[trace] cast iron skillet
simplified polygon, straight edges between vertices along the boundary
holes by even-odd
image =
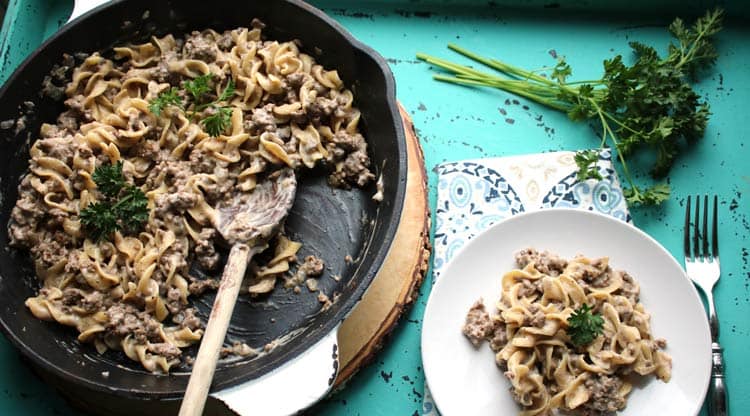
[[[295,329],[299,334],[267,355],[254,359],[222,359],[214,377],[213,391],[257,378],[287,363],[334,330],[359,300],[382,264],[398,225],[404,195],[406,175],[405,139],[395,100],[395,83],[384,60],[320,11],[298,0],[271,1],[189,0],[124,0],[104,5],[71,22],[36,50],[14,73],[0,91],[0,120],[15,119],[27,100],[35,104],[23,130],[0,130],[5,149],[0,156],[0,225],[0,243],[4,248],[0,254],[0,327],[11,342],[46,376],[77,389],[127,399],[172,399],[181,397],[188,381],[189,367],[176,368],[170,375],[151,375],[117,351],[99,355],[91,345],[78,344],[76,330],[34,318],[24,305],[24,299],[35,294],[39,284],[33,272],[28,253],[9,248],[5,227],[17,196],[18,179],[27,171],[28,147],[37,137],[41,122],[53,122],[63,108],[61,103],[38,95],[43,78],[65,53],[105,51],[115,44],[146,41],[151,35],[178,34],[210,27],[219,31],[248,25],[254,16],[268,24],[263,34],[277,40],[301,39],[304,50],[326,67],[336,68],[345,84],[354,90],[355,104],[362,111],[362,125],[377,176],[382,174],[385,193],[381,203],[370,200],[375,191],[373,184],[363,190],[341,190],[328,187],[324,171],[303,176],[286,228],[293,238],[304,243],[300,258],[313,253],[326,261],[326,272],[319,282],[324,294],[339,296],[331,308],[321,313],[316,295],[304,288],[299,295],[278,286],[271,295],[254,301],[243,295],[235,310],[228,338],[259,347]],[[205,318],[214,298],[210,294],[194,300]],[[196,355],[195,347],[185,355]],[[344,261],[348,254],[356,261]]]

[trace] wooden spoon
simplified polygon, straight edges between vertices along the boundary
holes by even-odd
[[[231,247],[229,257],[225,266],[209,319],[179,412],[179,416],[197,416],[202,414],[220,352],[247,266],[254,255],[263,251],[267,246],[266,242],[276,234],[287,215],[293,203],[296,191],[296,179],[292,170],[286,169],[276,172],[257,185],[253,192],[236,194],[231,205],[217,208],[211,222]]]

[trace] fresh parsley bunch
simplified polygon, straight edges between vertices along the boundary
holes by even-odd
[[[601,148],[609,144],[616,149],[628,187],[625,192],[628,202],[637,205],[659,204],[669,197],[670,190],[668,184],[659,184],[646,188],[636,186],[627,165],[627,158],[640,149],[651,149],[655,154],[655,161],[651,169],[652,176],[658,179],[666,176],[685,142],[691,143],[703,136],[710,113],[709,107],[691,87],[689,83],[702,70],[711,66],[717,58],[717,51],[711,40],[722,28],[723,10],[716,9],[699,18],[692,27],[687,27],[679,17],[668,28],[678,43],[670,43],[667,56],[662,58],[653,47],[637,42],[629,42],[637,60],[631,65],[624,64],[621,54],[604,61],[604,74],[600,80],[568,82],[568,78],[572,73],[570,66],[562,58],[552,70],[549,78],[542,76],[536,71],[527,71],[497,60],[482,57],[452,44],[447,45],[450,49],[498,71],[507,77],[502,77],[485,73],[472,68],[420,53],[416,57],[453,74],[433,76],[437,80],[472,86],[489,86],[522,96],[567,114],[574,121],[593,120],[601,124]],[[595,152],[581,152],[576,158],[580,179],[599,178],[596,168]]]
[[[183,94],[174,86],[162,92],[155,98],[149,102],[149,110],[159,118],[163,110],[170,106],[175,106],[185,113],[192,119],[199,113],[208,108],[212,109],[211,114],[201,119],[200,123],[207,132],[214,137],[224,133],[231,124],[231,107],[220,104],[229,100],[234,94],[236,89],[233,79],[229,78],[226,86],[215,100],[207,100],[211,89],[211,83],[214,77],[213,73],[208,73],[182,83]],[[182,97],[190,97],[188,100]]]
[[[80,212],[80,219],[89,237],[97,242],[109,238],[115,231],[122,230],[129,232],[136,232],[148,221],[149,213],[147,205],[148,201],[141,189],[126,182],[122,172],[123,163],[119,160],[116,164],[102,165],[96,168],[92,177],[104,199],[90,205]]]

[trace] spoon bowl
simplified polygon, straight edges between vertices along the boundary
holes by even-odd
[[[180,416],[196,416],[202,414],[220,352],[247,267],[253,256],[265,250],[268,240],[278,232],[292,206],[296,192],[297,183],[293,170],[287,168],[273,172],[261,181],[250,193],[238,192],[232,195],[228,203],[223,203],[213,212],[212,219],[213,224],[231,248],[205,331],[180,409]]]

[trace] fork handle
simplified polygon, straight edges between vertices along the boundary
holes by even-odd
[[[709,414],[712,416],[728,416],[727,401],[727,393],[724,378],[724,370],[722,353],[723,349],[718,342],[712,342],[712,374],[710,388],[710,403]]]

